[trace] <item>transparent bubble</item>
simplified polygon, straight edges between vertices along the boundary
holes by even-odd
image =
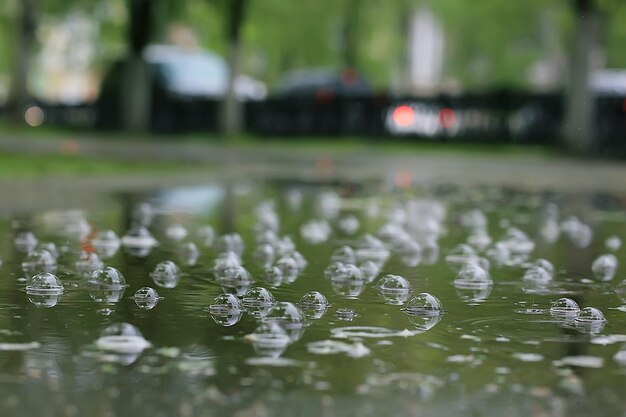
[[[125,279],[121,272],[115,268],[111,267],[105,267],[94,270],[90,275],[88,280],[88,284],[92,287],[107,288],[116,289],[121,288],[125,288],[126,284]]]
[[[311,244],[319,244],[327,241],[329,238],[331,232],[331,228],[327,221],[323,220],[311,220],[301,225],[300,230],[300,234],[303,240]]]
[[[615,290],[616,293],[620,299],[624,302],[626,302],[626,279],[625,279],[618,284]]]
[[[490,275],[486,270],[474,263],[469,263],[462,268],[458,273],[454,282],[455,287],[463,289],[479,289],[493,285]]]
[[[56,272],[57,268],[57,264],[56,260],[46,249],[42,249],[32,251],[28,254],[22,263],[22,268],[25,273],[30,275],[35,274],[39,272],[48,272],[52,273]]]
[[[295,244],[289,236],[283,236],[282,238],[278,239],[274,242],[275,252],[276,250],[277,257],[281,257],[285,255],[290,254],[295,251]]]
[[[100,303],[113,304],[117,303],[123,298],[125,291],[126,287],[105,287],[93,285],[89,287],[89,294],[93,301]]]
[[[254,259],[257,263],[263,267],[268,267],[272,265],[275,259],[275,252],[274,248],[271,244],[267,243],[260,243],[254,250],[252,255]]]
[[[535,243],[522,231],[513,227],[509,227],[506,231],[504,239],[502,241],[507,247],[511,253],[516,254],[530,254],[535,248]]]
[[[341,218],[337,221],[337,226],[344,234],[349,235],[353,235],[359,230],[360,224],[359,219],[352,215],[348,215]]]
[[[285,194],[285,200],[290,210],[295,211],[299,210],[302,204],[303,199],[303,195],[301,191],[296,189],[289,189]]]
[[[567,298],[561,298],[554,302],[549,310],[551,314],[556,317],[564,317],[562,318],[572,317],[572,318],[578,315],[580,311],[578,304],[574,300]]]
[[[439,258],[440,250],[439,246],[436,241],[426,241],[422,246],[422,263],[426,265],[433,265],[437,262]]]
[[[241,265],[241,260],[238,255],[233,252],[226,252],[221,254],[215,259],[213,267],[213,273],[216,279],[220,279],[224,274],[226,270],[237,267]]]
[[[302,310],[294,304],[289,302],[277,302],[275,305],[263,319],[263,322],[268,323],[274,323],[282,327],[287,330],[292,329],[299,329],[304,327],[306,323],[305,316]]]
[[[303,272],[306,268],[308,264],[307,260],[304,257],[299,251],[295,250],[288,254],[295,260],[299,270],[299,273]]]
[[[317,291],[310,291],[303,296],[300,300],[299,305],[302,309],[314,309],[321,310],[330,307],[330,304],[327,298],[321,293]]]
[[[142,335],[138,328],[128,323],[115,323],[103,330],[100,337],[96,342],[96,346],[103,350],[121,353],[126,353],[130,354],[135,353],[140,353],[151,345]]]
[[[366,260],[359,265],[359,270],[360,270],[364,280],[369,283],[375,280],[379,274],[380,270],[379,266],[372,260]]]
[[[213,228],[209,225],[205,225],[197,229],[196,234],[197,238],[202,245],[206,247],[210,247],[213,245],[215,238],[215,233]]]
[[[59,252],[55,243],[51,242],[41,242],[36,246],[35,250],[45,250],[50,253],[51,256],[55,259],[57,259],[59,255]]]
[[[249,272],[242,266],[235,266],[224,270],[222,275],[216,279],[219,285],[230,287],[239,285],[248,284],[252,282],[252,278]]]
[[[365,289],[365,281],[339,280],[332,280],[331,283],[332,288],[335,293],[346,298],[358,298]]]
[[[618,264],[617,258],[612,254],[606,254],[600,256],[593,261],[591,268],[594,275],[598,280],[603,281],[609,281],[613,279],[616,273],[617,268]]]
[[[178,257],[181,263],[187,266],[191,266],[195,265],[200,254],[198,248],[194,242],[186,242],[181,244],[178,250]]]
[[[580,311],[575,320],[577,322],[602,322],[606,321],[603,313],[599,309],[592,307],[585,307]]]
[[[510,251],[507,245],[503,242],[496,242],[493,247],[489,248],[486,253],[487,256],[494,261],[497,265],[507,265],[511,264],[511,260],[512,256]]]
[[[437,297],[427,293],[421,293],[411,297],[408,301],[404,310],[407,314],[418,315],[439,315],[443,313],[443,309],[440,301]]]
[[[220,325],[226,327],[234,325],[241,319],[244,310],[238,298],[231,294],[223,293],[215,298],[209,307],[209,312],[215,322]]]
[[[470,304],[479,303],[485,301],[490,295],[492,291],[492,285],[486,285],[483,287],[476,287],[478,288],[459,286],[461,287],[455,285],[457,296],[463,301]]]
[[[350,322],[354,320],[355,318],[359,316],[354,310],[347,308],[338,308],[335,313],[335,316],[338,320]]]
[[[81,275],[89,275],[94,271],[103,267],[104,265],[97,254],[98,253],[82,251],[78,259],[75,263],[75,268],[77,273]]]
[[[613,355],[613,360],[619,364],[619,365],[626,366],[626,344],[625,344]]]
[[[554,277],[555,271],[554,265],[549,261],[545,259],[539,258],[533,262],[533,266],[539,267],[544,269],[550,276],[551,280]]]
[[[531,281],[535,283],[542,284],[547,284],[552,280],[552,276],[547,270],[540,266],[533,265],[524,272],[523,279],[525,281]]]
[[[264,272],[263,277],[266,282],[272,286],[277,287],[281,285],[283,281],[283,274],[280,268],[276,266],[273,266],[266,268]]]
[[[381,240],[369,234],[366,234],[360,239],[355,246],[355,253],[356,259],[360,262],[371,261],[375,263],[380,267],[382,267],[389,257],[390,253]]]
[[[477,230],[470,234],[467,239],[467,243],[473,247],[481,251],[485,250],[491,243],[492,239],[486,231],[487,230]]]
[[[244,308],[250,315],[256,318],[263,318],[276,303],[274,297],[270,291],[262,287],[256,287],[249,290],[244,296],[242,302]]]
[[[37,245],[38,241],[34,234],[30,231],[21,231],[16,234],[14,241],[14,245],[18,252],[28,253],[32,251]]]
[[[449,252],[449,253],[445,258],[446,263],[452,270],[457,271],[469,263],[476,261],[477,255],[474,249],[470,246],[466,244],[459,244]]]
[[[332,253],[331,258],[331,262],[340,262],[346,264],[354,264],[356,260],[355,251],[350,247],[345,245],[338,248]]]
[[[421,247],[415,240],[411,239],[406,239],[401,242],[394,247],[394,250],[397,254],[401,262],[406,266],[410,267],[414,267],[418,265],[421,261]]]
[[[283,276],[283,280],[286,282],[292,282],[299,276],[300,270],[297,260],[291,256],[287,255],[288,256],[282,256],[276,263],[276,265],[280,270]]]
[[[151,309],[155,307],[162,298],[159,295],[156,290],[150,287],[142,287],[136,291],[132,298],[135,302],[138,307],[144,309]]]
[[[278,324],[271,322],[262,322],[255,330],[254,332],[246,336],[246,340],[252,344],[255,351],[258,355],[277,358],[282,354],[291,342],[290,338],[283,328]]]
[[[152,223],[153,218],[155,214],[155,210],[148,202],[144,202],[137,205],[134,209],[132,215],[133,221],[141,225],[148,226]]]
[[[181,278],[181,272],[177,265],[172,261],[169,260],[158,263],[153,271],[150,275],[155,284],[161,287],[166,288],[172,288],[176,287],[179,283]]]
[[[27,295],[29,302],[30,302],[37,307],[42,308],[51,308],[57,305],[60,301],[62,297],[62,292],[56,293],[51,293],[31,292],[27,291]]]
[[[236,233],[232,233],[230,234],[226,234],[219,237],[216,242],[216,249],[220,252],[233,252],[240,256],[242,255],[244,250],[244,246],[243,241],[240,235]]]
[[[324,274],[325,278],[331,280],[341,280],[344,274],[344,263],[340,262],[334,262],[325,269]]]
[[[182,241],[188,234],[188,230],[182,225],[177,223],[168,226],[165,231],[166,236],[170,239],[177,242]]]
[[[51,273],[44,272],[35,275],[29,280],[26,289],[27,293],[57,294],[61,294],[63,291],[63,287],[61,283],[56,276]]]
[[[617,236],[614,235],[609,237],[605,240],[605,247],[609,250],[614,252],[620,249],[622,243],[621,239]]]
[[[398,275],[393,275],[389,274],[382,277],[377,284],[378,291],[384,302],[391,305],[401,305],[405,303],[410,295],[411,287],[408,281],[404,278]]]
[[[121,239],[121,244],[127,247],[136,248],[142,248],[147,247],[151,248],[157,244],[156,240],[145,226],[134,224]]]
[[[115,255],[121,244],[120,240],[115,232],[111,230],[104,230],[97,233],[95,237],[93,238],[91,243],[95,250],[98,255],[103,259],[107,259]]]

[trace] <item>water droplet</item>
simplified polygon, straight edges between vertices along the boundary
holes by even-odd
[[[206,247],[210,247],[213,245],[215,238],[215,233],[213,228],[209,225],[204,225],[197,229],[196,234],[198,240],[202,245]]]
[[[415,315],[439,315],[443,313],[441,302],[437,297],[427,293],[421,293],[411,297],[403,310],[408,314]]]
[[[104,266],[97,253],[92,252],[88,252],[82,251],[78,259],[75,263],[75,267],[76,271],[79,275],[90,275],[94,271],[103,267]]]
[[[139,308],[146,309],[148,310],[154,308],[162,298],[158,294],[156,290],[150,287],[142,287],[136,291],[133,297],[131,297]]]
[[[236,233],[232,233],[230,234],[226,234],[219,237],[216,242],[216,250],[221,253],[226,252],[233,252],[239,256],[243,255],[244,248],[244,244],[242,239],[240,235]]]
[[[311,244],[319,244],[327,241],[329,237],[331,232],[331,228],[327,221],[323,220],[311,220],[301,225],[300,230],[300,234],[303,240]]]
[[[554,265],[549,261],[545,259],[539,258],[533,262],[533,266],[543,268],[549,275],[551,280],[554,277],[555,271]]]
[[[36,246],[38,241],[34,234],[30,231],[21,231],[16,234],[14,240],[14,244],[17,251],[25,253],[31,252]]]
[[[458,273],[454,282],[455,287],[462,289],[481,289],[492,285],[492,281],[490,275],[486,270],[474,263],[469,263],[462,268]]]
[[[335,316],[338,320],[350,322],[354,320],[357,316],[359,316],[354,310],[347,308],[338,308],[335,313]]]
[[[411,287],[408,281],[404,278],[398,275],[389,274],[384,276],[378,281],[377,286],[378,291],[386,304],[397,305],[401,305],[405,303],[410,295]]]
[[[136,327],[127,323],[116,323],[106,328],[102,333],[99,339],[96,340],[96,346],[102,350],[126,354],[138,354],[152,345],[147,341]]]
[[[466,244],[459,244],[454,248],[446,255],[445,260],[446,264],[454,271],[458,271],[462,268],[469,263],[474,262],[477,257],[475,250],[470,246]]]
[[[532,282],[544,286],[549,283],[552,279],[552,275],[546,270],[540,266],[533,265],[525,271],[522,279],[525,281]]]
[[[600,256],[593,261],[591,268],[594,275],[598,280],[605,281],[609,281],[613,279],[616,273],[617,268],[618,264],[617,258],[612,254],[606,254]]]
[[[181,277],[181,272],[177,265],[172,261],[169,260],[158,263],[153,271],[150,275],[155,284],[161,287],[170,289],[175,287],[179,284]]]
[[[340,262],[346,264],[354,264],[356,260],[355,253],[351,247],[345,245],[338,248],[332,253],[331,258],[331,262]]]
[[[101,258],[106,259],[110,258],[115,255],[121,244],[120,240],[115,232],[111,230],[104,230],[97,233],[95,237],[93,238],[91,243],[95,250]]]
[[[184,242],[178,249],[178,257],[181,263],[187,266],[191,266],[195,265],[200,254],[198,248],[194,242]]]
[[[622,243],[621,239],[617,236],[614,235],[609,237],[605,240],[605,247],[609,250],[614,252],[620,249]]]
[[[291,342],[290,338],[282,327],[275,323],[271,322],[262,322],[255,330],[254,332],[246,336],[246,340],[252,344],[255,351],[258,355],[276,358],[280,356]]]
[[[361,262],[371,261],[380,267],[384,265],[390,255],[389,251],[381,240],[369,234],[365,234],[356,244],[355,249],[355,255],[358,261]]]
[[[22,263],[22,268],[25,273],[31,275],[35,274],[39,272],[48,272],[52,273],[56,272],[57,268],[57,264],[56,260],[47,250],[43,249],[39,249],[30,252],[27,256]]]
[[[553,303],[550,309],[550,313],[554,316],[558,318],[572,318],[576,317],[579,313],[580,309],[578,305],[574,300],[567,298],[561,298]]]
[[[168,226],[165,231],[165,235],[170,239],[174,241],[179,242],[183,240],[188,234],[187,228],[180,224],[176,223]]]
[[[243,306],[250,315],[256,318],[263,318],[276,303],[274,297],[270,291],[262,287],[256,287],[249,290],[242,299]]]
[[[243,314],[243,308],[238,298],[231,294],[224,293],[217,296],[213,301],[209,307],[209,312],[214,321],[221,326],[228,327],[237,323],[241,318]]]

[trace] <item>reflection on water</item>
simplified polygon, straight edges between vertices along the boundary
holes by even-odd
[[[626,378],[626,280],[620,283],[626,258],[621,243],[626,227],[623,206],[599,206],[605,199],[495,188],[462,189],[449,185],[410,190],[372,184],[292,184],[260,182],[175,190],[111,197],[110,205],[94,212],[45,212],[0,219],[0,387],[0,415],[100,416],[215,415],[429,415],[620,415],[626,406],[622,391]]]

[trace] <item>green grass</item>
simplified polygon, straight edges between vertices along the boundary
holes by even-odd
[[[207,170],[198,166],[189,167],[179,163],[161,163],[139,162],[128,163],[126,162],[86,158],[78,156],[13,154],[0,153],[0,178],[24,177],[67,176],[76,177],[81,176],[90,177],[88,176],[137,175],[156,173],[169,174],[183,172]]]

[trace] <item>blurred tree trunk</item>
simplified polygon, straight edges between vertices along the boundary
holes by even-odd
[[[221,129],[223,133],[229,136],[235,135],[242,130],[243,114],[243,108],[242,103],[238,100],[235,87],[236,79],[239,74],[241,45],[241,30],[244,22],[247,0],[227,0],[226,11],[226,26],[228,45],[228,51],[227,62],[229,70],[227,88],[222,105],[221,124]]]
[[[14,48],[15,54],[15,58],[7,107],[8,116],[12,121],[19,122],[24,122],[24,111],[31,97],[28,91],[28,78],[32,62],[36,31],[39,0],[21,0],[17,2],[18,6],[17,27],[17,42]]]
[[[570,78],[566,93],[565,114],[563,131],[565,142],[569,149],[577,153],[585,153],[592,150],[594,143],[594,121],[595,103],[594,94],[590,87],[589,80],[593,70],[597,69],[601,48],[600,37],[602,28],[601,24],[600,13],[594,0],[573,0],[572,4],[574,9],[575,23],[573,39],[573,48],[570,60]]]
[[[123,66],[123,75],[120,87],[119,102],[120,119],[124,129],[134,131],[145,131],[150,127],[151,109],[151,74],[149,65],[143,58],[143,51],[150,41],[153,25],[152,16],[155,0],[128,0],[129,16],[128,32],[129,52]]]
[[[341,48],[341,65],[345,68],[355,68],[357,64],[357,46],[359,42],[357,38],[359,21],[359,17],[361,6],[361,0],[345,0],[344,4],[343,19],[341,30],[341,38],[340,42]]]

